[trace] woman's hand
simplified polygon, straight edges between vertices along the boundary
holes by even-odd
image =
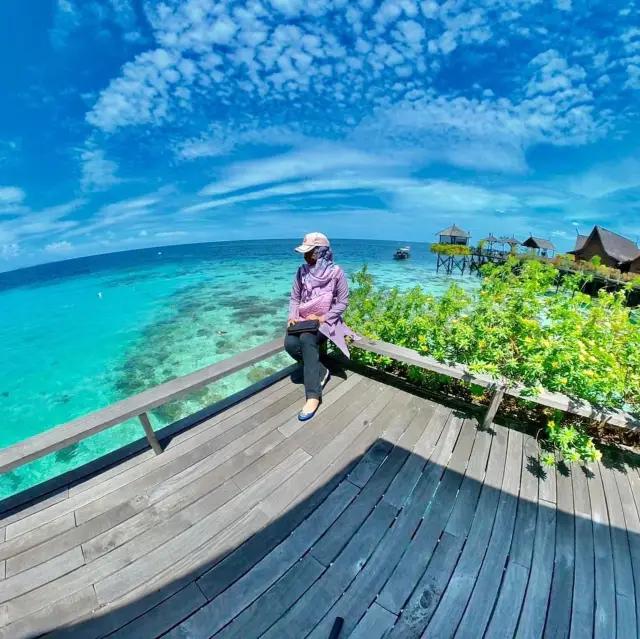
[[[325,317],[320,315],[312,314],[305,319],[310,320],[317,320],[321,324],[325,323]]]
[[[287,328],[289,328],[295,324],[296,324],[298,320],[296,319],[289,319],[287,323]]]

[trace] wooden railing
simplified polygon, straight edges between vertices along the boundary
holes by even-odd
[[[159,385],[85,416],[59,426],[11,446],[0,450],[0,475],[58,450],[62,449],[131,418],[138,417],[151,446],[157,455],[163,451],[157,439],[149,420],[148,412],[243,369],[275,355],[283,351],[283,339],[278,339],[212,365]]]
[[[535,396],[527,395],[524,386],[497,379],[490,376],[471,372],[463,366],[455,364],[450,365],[422,355],[410,349],[371,339],[363,339],[353,343],[354,347],[413,366],[494,390],[493,398],[484,421],[486,427],[492,422],[505,395],[522,398],[540,405],[615,426],[633,429],[640,428],[640,422],[634,417],[622,411],[596,406],[586,401],[572,398],[562,394],[544,390]]]
[[[278,339],[212,365],[162,384],[95,412],[0,450],[0,473],[4,473],[80,441],[134,417],[138,417],[151,447],[159,455],[162,449],[149,421],[148,412],[283,351],[283,339]],[[443,363],[406,348],[371,339],[363,339],[354,343],[353,347],[452,378],[462,380],[495,391],[484,420],[485,427],[492,422],[505,395],[519,397],[538,404],[619,427],[634,429],[640,428],[640,422],[630,415],[621,411],[594,406],[588,402],[574,399],[562,394],[544,391],[534,396],[527,395],[523,386],[510,384],[487,375],[473,373],[461,365]]]

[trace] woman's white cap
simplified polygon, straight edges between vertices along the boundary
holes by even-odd
[[[300,253],[306,253],[317,247],[329,247],[330,245],[328,238],[324,234],[317,232],[307,234],[304,238],[302,244],[294,250]]]

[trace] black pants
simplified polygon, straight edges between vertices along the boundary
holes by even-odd
[[[321,332],[315,333],[303,333],[299,335],[287,335],[285,338],[285,349],[289,355],[297,361],[303,363],[303,370],[306,399],[321,399],[322,393],[322,381],[327,371],[326,367],[320,362],[320,347],[327,339]]]

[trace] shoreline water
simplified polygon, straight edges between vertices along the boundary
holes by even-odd
[[[292,250],[292,241],[281,242],[184,245],[157,251],[136,251],[58,263],[58,278],[53,277],[54,266],[33,267],[20,282],[21,270],[11,286],[0,287],[0,356],[7,364],[0,375],[0,407],[6,426],[0,433],[0,447],[5,447],[158,384],[223,359],[282,335],[291,283],[300,259]],[[379,284],[404,288],[419,284],[437,296],[454,280],[473,287],[474,278],[437,275],[428,245],[414,246],[411,260],[399,263],[391,259],[395,244],[388,242],[334,241],[337,260],[349,274],[367,263]],[[0,499],[99,457],[142,436],[138,421],[130,421],[0,478]],[[194,395],[152,413],[155,428],[171,422],[227,396],[290,362],[284,354],[219,382]],[[34,268],[41,271],[41,279],[34,278]]]

